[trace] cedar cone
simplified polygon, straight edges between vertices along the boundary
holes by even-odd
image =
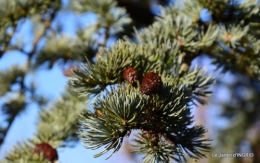
[[[159,92],[161,90],[162,86],[162,82],[161,77],[157,74],[153,72],[149,72],[142,78],[141,91],[142,93],[148,95],[155,94]]]
[[[136,68],[130,67],[126,69],[125,69],[123,73],[123,78],[127,81],[132,84],[135,84],[139,78],[139,74],[138,70],[134,69]]]
[[[55,149],[50,145],[48,143],[42,142],[44,143],[37,144],[34,149],[33,152],[34,153],[40,153],[42,152],[44,157],[49,160],[49,161],[53,163],[57,160],[58,160],[58,155],[56,149]]]

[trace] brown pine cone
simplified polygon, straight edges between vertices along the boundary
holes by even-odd
[[[157,74],[153,72],[149,72],[142,78],[141,91],[142,93],[148,95],[155,94],[159,93],[159,92],[162,88],[162,82],[161,77]]]
[[[50,145],[48,143],[42,142],[44,143],[37,144],[34,149],[33,152],[34,153],[43,153],[43,156],[47,159],[53,163],[57,160],[58,160],[58,154],[56,150],[57,149],[55,149]]]
[[[136,68],[130,67],[126,69],[125,69],[123,73],[123,78],[127,81],[132,84],[134,84],[138,81],[139,77],[139,73],[138,70],[134,69]]]

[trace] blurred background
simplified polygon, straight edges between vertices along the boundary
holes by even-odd
[[[118,25],[123,25],[124,31],[117,31],[107,36],[107,30],[105,25],[97,24],[100,20],[100,16],[93,11],[87,12],[75,12],[77,6],[73,8],[70,0],[62,0],[54,16],[54,9],[45,12],[44,14],[16,20],[16,26],[11,25],[4,32],[8,33],[8,37],[5,35],[6,40],[1,43],[0,64],[0,104],[1,108],[0,113],[0,160],[5,157],[6,152],[10,151],[15,144],[32,137],[37,130],[37,123],[39,111],[46,108],[52,103],[58,100],[65,90],[68,79],[71,75],[70,70],[75,66],[84,61],[84,56],[94,62],[98,49],[104,46],[109,47],[119,39],[126,35],[131,39],[133,36],[134,28],[139,29],[149,26],[160,12],[160,6],[166,6],[175,1],[165,0],[117,0],[118,6],[125,8],[133,22],[129,23],[123,21]],[[244,75],[229,72],[223,73],[211,64],[211,59],[205,55],[201,55],[192,62],[192,66],[199,65],[207,67],[209,73],[212,73],[218,79],[216,85],[212,89],[213,93],[209,100],[209,105],[194,107],[193,112],[197,124],[203,124],[208,130],[208,138],[212,139],[212,150],[207,154],[208,158],[199,160],[200,163],[260,163],[260,102],[259,98],[260,92],[260,82]],[[127,139],[124,143],[123,147],[115,155],[105,162],[106,155],[98,158],[93,158],[93,154],[97,153],[97,151],[88,150],[83,147],[82,143],[77,141],[73,143],[72,147],[67,148],[58,148],[59,160],[62,163],[91,163],[102,162],[113,163],[117,162],[134,163],[141,162],[142,157],[131,152],[131,147]],[[254,157],[235,158],[231,157],[224,158],[211,156],[215,153],[253,153]],[[88,43],[81,45],[74,45],[73,39],[81,37],[81,39]],[[207,11],[203,10],[200,15],[202,19],[210,21]],[[70,49],[76,46],[79,46],[78,56],[71,56],[74,51]],[[21,106],[20,95],[18,96],[17,92],[22,92],[23,97],[27,104]],[[10,86],[3,85],[5,79],[12,80]],[[87,42],[91,34],[91,43]],[[4,8],[0,12],[4,14]],[[4,20],[3,14],[0,20]],[[194,160],[188,160],[188,162],[194,162]],[[81,31],[85,29],[89,29],[84,32]],[[11,76],[12,71],[15,77]]]

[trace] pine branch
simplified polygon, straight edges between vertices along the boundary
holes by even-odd
[[[49,161],[45,158],[44,157],[42,153],[41,154],[33,153],[34,148],[32,143],[28,142],[22,142],[24,143],[20,143],[14,147],[14,149],[9,154],[4,161],[0,162],[2,163],[19,162],[36,163],[36,162],[43,163],[50,163],[50,161]]]
[[[35,137],[37,143],[46,142],[47,142],[53,145],[51,146],[57,147],[62,146],[66,146],[66,142],[68,142],[77,141],[78,139],[76,135],[77,129],[77,119],[79,114],[85,107],[85,99],[76,97],[72,90],[68,89],[67,89],[64,93],[60,99],[53,103],[52,104],[48,109],[44,110],[42,110],[39,114],[39,121],[37,125],[38,128],[36,133],[35,134],[36,139]]]
[[[12,91],[11,87],[15,84],[20,83],[22,79],[25,75],[26,71],[25,71],[24,67],[16,66],[14,66],[9,69],[0,73],[0,84],[1,82],[0,96],[2,96],[6,95],[7,92]],[[16,101],[17,100],[10,100],[5,103],[2,109],[3,110],[3,114],[7,116],[8,117],[5,121],[8,123],[7,127],[3,128],[1,132],[0,146],[1,146],[10,127],[11,127],[12,123],[17,115],[22,111],[24,110],[24,106],[22,105],[15,105]],[[20,94],[21,97],[23,97],[23,94]],[[14,103],[14,105],[11,105],[11,103]],[[17,99],[18,101],[20,100],[18,99]]]
[[[86,93],[85,95],[93,93],[93,94],[97,94],[103,90],[107,85],[115,83],[122,80],[121,72],[128,66],[133,65],[137,65],[136,61],[135,61],[130,58],[135,58],[137,57],[134,52],[139,48],[136,45],[120,42],[115,46],[113,48],[114,50],[107,49],[103,49],[99,50],[100,58],[93,66],[89,61],[83,66],[75,70],[74,71],[75,75],[73,79],[69,81],[69,84],[77,90],[82,95]],[[128,52],[125,52],[125,49],[129,49]],[[108,57],[113,56],[115,57]]]
[[[53,21],[58,10],[59,9],[55,9],[50,15],[50,18],[46,20],[45,20],[43,29],[42,29],[41,33],[39,33],[36,37],[33,42],[33,46],[32,50],[28,53],[28,59],[26,65],[27,65],[27,69],[29,69],[31,64],[31,60],[37,49],[38,42],[39,42],[41,38],[45,35],[46,31],[51,27],[52,20]],[[23,82],[22,84],[24,85]]]
[[[169,71],[182,66],[180,65],[188,61],[181,58],[181,63],[179,55],[183,52],[194,54],[187,63],[190,64],[203,48],[210,47],[216,39],[218,34],[218,27],[213,25],[208,27],[207,30],[193,25],[200,20],[196,18],[192,21],[187,17],[195,14],[199,15],[200,6],[197,4],[198,8],[190,13],[188,12],[176,17],[171,17],[166,15],[160,19],[150,27],[135,34],[142,45],[138,46],[132,43],[124,42],[119,42],[110,50],[101,50],[99,59],[93,66],[86,64],[85,68],[77,69],[74,71],[75,77],[70,80],[70,85],[82,95],[86,95],[93,94],[98,95],[93,108],[81,114],[80,125],[80,137],[86,148],[95,149],[105,145],[104,150],[94,156],[97,157],[112,149],[112,154],[119,150],[124,137],[129,135],[133,129],[138,129],[142,131],[139,137],[142,140],[134,140],[137,142],[136,151],[147,154],[143,162],[167,162],[171,159],[178,161],[182,161],[186,152],[191,158],[200,158],[206,156],[201,152],[209,150],[208,139],[202,139],[205,132],[204,128],[191,125],[193,122],[190,110],[190,105],[196,101],[203,104],[206,102],[203,98],[211,93],[207,89],[214,83],[214,79],[199,69],[189,72],[189,67],[180,74]],[[128,67],[134,67],[143,75],[151,71],[159,73],[162,78],[163,86],[160,91],[155,95],[148,96],[140,94],[140,85],[137,84],[137,89],[132,89],[128,86],[126,91],[122,91],[125,87],[126,83],[122,82],[122,76],[123,70]],[[107,85],[112,85],[112,91],[105,91]],[[137,104],[133,99],[140,101],[138,102],[147,101],[142,105]],[[106,96],[99,96],[103,89]],[[186,141],[177,141],[174,139],[186,139]],[[174,26],[174,31],[169,28]],[[134,91],[138,96],[133,95]],[[163,36],[158,39],[159,35]],[[168,61],[165,65],[164,61]],[[184,144],[187,142],[191,144]]]
[[[44,28],[41,34],[37,36],[33,42],[33,47],[30,53],[28,53],[28,57],[27,62],[25,68],[22,68],[24,74],[23,75],[19,75],[20,79],[18,83],[19,83],[20,87],[20,92],[19,92],[21,96],[25,96],[24,95],[27,89],[25,85],[25,72],[29,71],[30,67],[31,60],[33,56],[36,51],[37,46],[40,39],[42,38],[46,31],[50,26],[51,22],[54,18],[55,15],[57,11],[57,8],[51,15],[49,20],[46,20],[44,27]],[[13,122],[15,118],[24,108],[23,108],[18,111],[8,113],[12,115],[10,117],[8,120],[8,126],[7,126],[1,139],[1,143],[2,141],[3,142],[6,135]],[[12,31],[11,36],[13,36],[15,32],[16,26],[15,26]],[[6,49],[8,44],[10,43],[12,37],[10,37],[9,43],[3,48]],[[15,83],[12,82],[14,81],[11,81],[11,83],[9,83],[10,86]],[[17,79],[17,77],[13,79],[11,80],[15,80]],[[6,88],[9,88],[9,86],[6,86]],[[18,108],[15,109],[19,109],[19,106]],[[23,19],[23,16],[22,17]]]
[[[9,35],[9,37],[7,37],[8,39],[5,44],[3,48],[1,49],[0,54],[0,59],[5,52],[6,52],[9,45],[15,33],[17,28],[17,24],[12,27],[12,31]]]
[[[144,162],[154,161],[167,162],[170,158],[180,161],[179,157],[183,157],[184,153],[178,149],[180,145],[175,145],[176,141],[173,141],[171,134],[180,133],[180,131],[191,130],[187,135],[186,141],[188,140],[192,142],[192,145],[188,146],[182,142],[176,144],[182,144],[184,152],[190,153],[186,149],[192,150],[190,156],[194,158],[205,157],[201,152],[203,150],[208,150],[208,144],[202,144],[208,140],[204,139],[200,139],[206,131],[201,127],[188,128],[188,126],[192,125],[192,119],[189,104],[193,98],[192,92],[195,92],[196,88],[202,87],[206,87],[213,81],[201,80],[199,77],[193,82],[197,84],[189,86],[183,82],[177,83],[175,79],[171,79],[162,77],[164,85],[161,91],[158,95],[150,96],[145,96],[137,89],[131,87],[126,90],[125,85],[119,85],[111,88],[112,90],[104,92],[104,96],[98,96],[94,104],[93,108],[89,108],[90,111],[86,111],[81,114],[79,136],[84,143],[85,148],[96,149],[102,146],[106,146],[103,151],[95,155],[95,158],[111,150],[114,150],[109,157],[114,153],[119,150],[124,137],[129,135],[134,128],[143,131],[142,136],[146,137],[149,141],[153,141],[152,146],[145,146],[146,142],[135,140],[135,141],[140,143],[135,146],[141,148],[136,150],[140,153],[148,154],[144,160]],[[165,148],[164,138],[172,143],[165,152],[161,151]],[[159,138],[153,140],[149,135],[153,135]],[[182,134],[176,137],[182,138]],[[162,144],[158,146],[156,144],[162,142]],[[155,154],[160,151],[163,153]],[[142,149],[142,143],[144,144]]]
[[[3,143],[6,136],[15,118],[26,108],[27,104],[25,100],[25,96],[21,95],[16,96],[18,97],[13,98],[3,104],[2,109],[1,109],[4,115],[8,116],[7,117],[5,120],[7,124],[8,125],[4,128],[1,128],[0,146],[1,148],[2,143]]]
[[[4,163],[14,162],[43,163],[55,163],[49,159],[49,153],[47,156],[43,153],[36,152],[37,146],[42,143],[47,143],[52,146],[54,151],[59,147],[68,147],[66,143],[73,141],[77,141],[78,139],[76,135],[78,114],[84,109],[85,104],[84,99],[77,97],[71,90],[67,89],[61,99],[51,104],[49,108],[39,113],[40,118],[37,125],[37,131],[34,137],[25,141],[21,144],[15,145],[13,150],[7,153],[5,158]],[[14,107],[15,110],[18,107]]]
[[[214,84],[214,78],[199,67],[191,68],[191,64],[194,59],[204,53],[212,58],[215,65],[219,68],[223,67],[224,72],[229,71],[242,73],[252,77],[259,77],[259,59],[260,49],[257,32],[251,30],[254,23],[258,29],[259,6],[255,0],[249,0],[242,3],[234,3],[238,1],[216,0],[182,1],[162,10],[162,14],[157,18],[155,23],[148,27],[136,32],[135,36],[138,42],[134,43],[128,40],[119,41],[111,48],[104,48],[109,37],[123,30],[123,27],[131,22],[125,10],[117,7],[116,1],[110,0],[93,1],[89,0],[74,0],[72,6],[76,12],[92,12],[96,14],[98,19],[96,24],[78,32],[77,43],[69,47],[50,50],[51,44],[55,47],[60,43],[58,35],[47,39],[47,43],[42,50],[36,53],[38,43],[50,26],[50,22],[46,22],[43,31],[35,38],[32,51],[28,55],[27,69],[30,69],[31,59],[37,53],[38,65],[42,64],[46,58],[50,61],[66,57],[62,50],[81,54],[70,56],[66,59],[74,60],[86,53],[81,50],[86,48],[92,55],[86,56],[89,60],[100,46],[97,61],[89,61],[80,67],[73,69],[74,76],[69,81],[70,86],[82,96],[88,96],[88,108],[80,114],[79,123],[79,136],[85,147],[91,149],[96,149],[103,146],[104,150],[94,156],[98,157],[110,151],[111,155],[119,150],[125,137],[129,136],[132,130],[140,130],[134,141],[135,152],[145,155],[143,162],[147,163],[168,162],[174,160],[178,162],[185,161],[185,154],[194,159],[206,157],[204,153],[209,150],[209,140],[203,137],[207,130],[202,126],[196,126],[191,111],[191,106],[195,104],[206,104],[206,97],[210,95],[209,87]],[[45,141],[49,143],[54,147],[60,147],[66,140],[75,138],[75,128],[76,115],[82,110],[77,107],[85,106],[70,95],[50,107],[51,109],[42,111],[36,136],[33,140],[37,143]],[[26,162],[27,156],[31,154],[23,151],[30,151],[36,143],[32,143],[31,147],[26,146],[20,151],[9,154],[7,158]],[[204,8],[208,9],[213,22],[203,22],[200,17],[201,12]],[[101,43],[92,39],[93,35],[99,33],[101,29],[105,29],[104,38]],[[136,72],[141,78],[131,83],[127,78],[135,78]],[[125,73],[129,68],[135,72]],[[63,45],[70,41],[63,39]],[[83,48],[74,51],[77,46]],[[48,52],[52,57],[45,56]],[[72,112],[71,108],[78,108]],[[145,93],[144,88],[150,93]],[[24,153],[24,157],[18,153]],[[25,83],[21,83],[22,88]],[[86,41],[81,44],[82,40]]]

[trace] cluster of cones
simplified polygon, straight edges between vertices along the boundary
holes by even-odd
[[[149,72],[143,76],[141,82],[141,87],[140,89],[141,93],[148,95],[155,94],[159,93],[162,87],[162,82],[161,77],[157,74],[153,72]],[[131,84],[134,85],[140,80],[140,75],[137,69],[133,68],[134,67],[130,67],[126,69],[125,69],[123,73],[123,76],[124,80],[125,80]]]

